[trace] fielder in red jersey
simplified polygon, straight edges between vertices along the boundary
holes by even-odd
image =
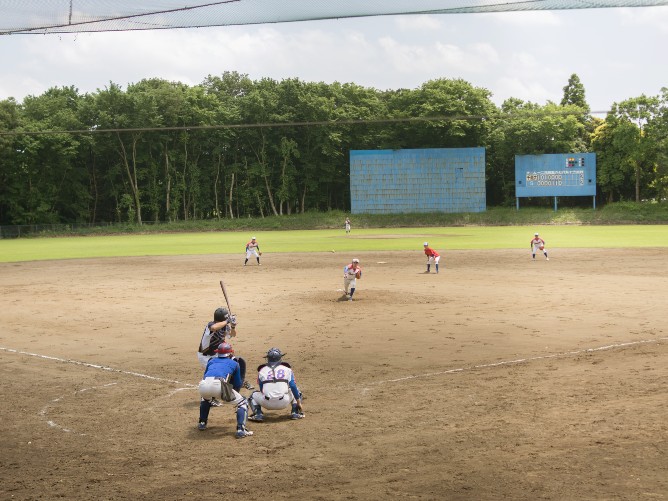
[[[436,273],[439,273],[439,267],[440,255],[433,249],[429,247],[428,242],[424,242],[423,247],[424,245],[424,252],[428,259],[427,264],[427,269],[426,273],[430,273],[431,264],[435,264]]]

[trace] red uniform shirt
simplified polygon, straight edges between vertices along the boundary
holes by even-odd
[[[425,247],[424,248],[424,252],[426,256],[431,257],[438,257],[439,255],[436,251],[431,248],[427,246]]]

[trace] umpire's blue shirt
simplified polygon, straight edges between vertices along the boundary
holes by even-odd
[[[239,391],[243,383],[241,377],[240,366],[235,360],[225,357],[213,357],[208,361],[203,378],[209,377],[226,378],[231,374],[231,378],[230,382],[235,390],[235,391]]]

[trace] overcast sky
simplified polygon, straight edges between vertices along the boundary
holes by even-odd
[[[489,90],[496,105],[511,97],[542,104],[561,101],[563,89],[572,73],[579,75],[592,111],[607,111],[613,103],[643,94],[658,95],[662,87],[668,87],[668,7],[637,8],[419,16],[393,16],[263,25],[133,32],[85,33],[74,35],[0,35],[0,100],[12,97],[21,102],[26,95],[40,95],[50,87],[74,85],[82,93],[103,89],[112,81],[126,89],[128,84],[155,77],[196,85],[208,75],[220,75],[226,71],[236,71],[256,79],[268,77],[278,80],[297,77],[304,81],[351,82],[379,89],[417,88],[429,79],[460,78]]]

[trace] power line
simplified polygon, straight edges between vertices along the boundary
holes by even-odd
[[[74,134],[125,133],[150,132],[185,131],[240,129],[268,128],[306,127],[311,126],[337,126],[375,124],[412,123],[442,121],[477,121],[552,116],[565,116],[572,115],[577,116],[606,114],[610,111],[597,111],[586,113],[581,113],[570,111],[556,112],[535,112],[528,111],[521,113],[510,113],[494,115],[475,115],[412,117],[408,117],[373,119],[355,119],[331,121],[313,121],[236,124],[201,125],[168,126],[164,127],[102,128],[93,127],[88,129],[27,131],[23,130],[0,131],[0,136],[35,135]]]

